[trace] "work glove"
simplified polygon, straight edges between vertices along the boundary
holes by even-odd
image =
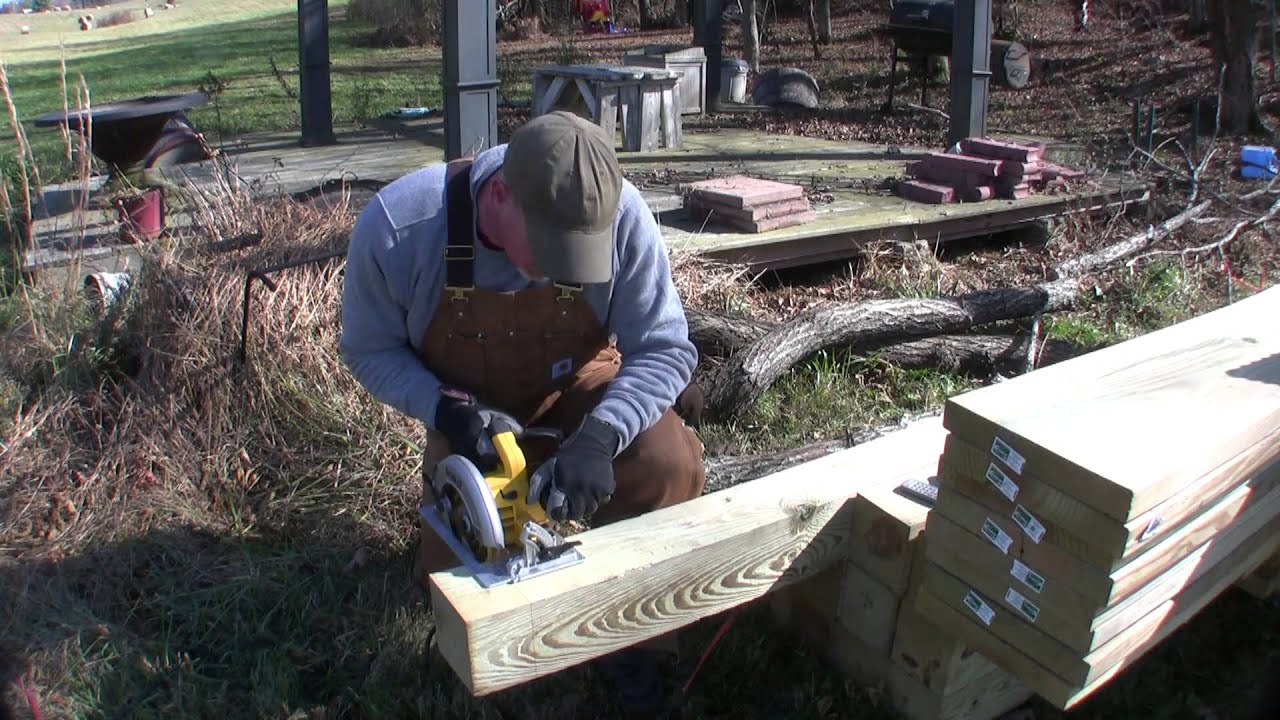
[[[578,520],[593,513],[610,500],[615,490],[613,460],[621,440],[619,433],[606,423],[589,415],[556,453],[536,470],[531,478],[526,503],[540,502],[550,518],[557,521]]]
[[[490,472],[499,466],[500,460],[491,440],[492,436],[505,431],[522,432],[520,424],[511,415],[480,403],[475,397],[464,391],[445,387],[439,401],[435,419],[435,428],[449,440],[451,452],[465,457],[473,463],[481,473]]]

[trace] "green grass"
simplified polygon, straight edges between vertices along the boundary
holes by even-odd
[[[95,104],[141,96],[207,90],[216,94],[212,102],[187,113],[198,128],[212,137],[299,128],[297,8],[295,0],[187,0],[171,11],[158,11],[154,18],[85,33],[65,33],[65,52],[58,47],[59,35],[74,23],[74,15],[60,14],[31,17],[32,34],[9,46],[10,33],[6,33],[0,61],[7,65],[14,101],[43,171],[62,167],[63,142],[56,128],[35,128],[30,121],[36,116],[63,108],[63,78],[59,60],[65,57],[68,105],[75,107],[76,89],[82,76]],[[345,0],[329,2],[332,19],[330,27],[332,102],[335,125],[373,118],[401,106],[438,106],[442,103],[439,48],[375,49],[356,44],[371,29],[344,19]],[[0,159],[13,156],[13,139],[6,115],[0,115]],[[21,16],[0,15],[0,27],[19,24]]]

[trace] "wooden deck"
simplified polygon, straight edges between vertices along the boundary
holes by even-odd
[[[902,175],[906,164],[928,150],[924,148],[893,149],[856,142],[840,142],[731,129],[708,131],[689,129],[680,148],[641,153],[619,152],[624,171],[639,185],[660,222],[665,239],[672,249],[693,249],[709,257],[748,264],[758,269],[787,267],[855,256],[861,244],[879,239],[947,241],[1006,230],[1041,219],[1126,205],[1146,198],[1146,188],[1119,178],[1104,178],[1088,190],[1069,194],[937,206],[908,201],[879,189],[885,178]],[[384,126],[339,129],[337,146],[302,148],[292,133],[261,134],[221,148],[239,180],[261,194],[294,193],[340,178],[388,182],[425,165],[444,160],[442,121],[431,119]],[[830,201],[816,204],[817,219],[806,225],[753,234],[695,222],[681,210],[680,184],[719,174],[741,173],[830,189]],[[48,206],[36,224],[38,248],[25,259],[28,272],[69,266],[72,272],[123,271],[137,265],[133,248],[117,243],[118,226],[112,211],[68,212],[75,189],[55,188],[47,192]],[[187,164],[167,174],[172,181],[201,185],[214,181],[214,163]],[[1072,163],[1069,147],[1051,145],[1050,155]],[[187,224],[182,213],[169,213],[168,227],[177,228]]]
[[[1087,189],[1054,195],[1033,195],[1025,199],[937,205],[909,201],[878,188],[886,178],[905,175],[905,165],[930,150],[922,148],[903,148],[892,152],[883,146],[723,129],[715,133],[686,133],[684,147],[622,158],[624,169],[631,174],[650,171],[656,179],[671,175],[687,182],[712,173],[738,173],[830,189],[831,202],[815,204],[818,219],[805,225],[752,234],[694,221],[679,209],[679,200],[673,185],[653,183],[645,188],[653,206],[659,211],[664,234],[672,248],[695,249],[709,257],[748,264],[760,269],[781,268],[854,256],[862,244],[880,239],[905,241],[922,240],[942,242],[1008,230],[1030,222],[1069,214],[1119,207],[1146,199],[1146,188],[1130,178],[1110,177],[1089,181]],[[1075,159],[1071,147],[1050,145],[1050,155],[1070,164]]]

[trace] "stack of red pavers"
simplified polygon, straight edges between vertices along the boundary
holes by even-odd
[[[1082,170],[1047,162],[1043,159],[1044,146],[1040,144],[1023,145],[980,138],[966,138],[960,142],[960,153],[933,152],[907,170],[916,178],[899,184],[899,194],[908,199],[935,204],[958,202],[979,202],[996,198],[1017,200],[1028,197],[1034,192],[1052,192],[1066,187],[1067,180],[1083,176]]]
[[[804,224],[816,218],[802,186],[743,176],[730,176],[691,183],[685,190],[683,203],[686,212],[699,221],[715,221],[744,232],[755,233]]]

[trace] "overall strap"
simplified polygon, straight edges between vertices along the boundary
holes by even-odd
[[[461,168],[446,183],[447,230],[447,245],[445,251],[446,290],[455,300],[464,299],[465,293],[474,288],[474,260],[475,256],[473,222],[473,207],[470,184],[472,163],[466,160]]]

